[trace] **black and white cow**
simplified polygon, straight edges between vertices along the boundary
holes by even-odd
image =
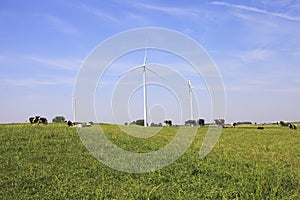
[[[43,117],[41,117],[40,119],[39,117],[39,122],[37,123],[41,123],[47,125],[48,123],[47,119]]]
[[[37,124],[39,121],[40,116],[36,116],[34,117],[30,117],[29,120],[31,124]]]
[[[69,127],[73,127],[75,124],[69,120],[68,119],[67,124]]]
[[[33,117],[30,117],[29,120],[31,124],[37,124],[41,123],[47,125],[48,123],[47,119],[43,117],[37,116]]]
[[[292,129],[296,130],[297,128],[296,124],[293,124],[289,123],[288,126],[291,130]]]
[[[236,121],[235,123],[234,121],[232,124],[231,122],[231,127],[235,128],[237,125]]]
[[[77,122],[73,122],[69,120],[68,119],[67,124],[69,127],[75,127],[79,128],[84,127],[91,127],[92,125],[90,122],[85,124],[84,124]]]
[[[172,121],[170,120],[165,120],[164,123],[168,126],[172,126]]]

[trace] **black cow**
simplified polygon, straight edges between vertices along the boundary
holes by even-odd
[[[205,120],[204,119],[200,119],[199,118],[198,123],[200,126],[204,126],[205,124]]]
[[[261,126],[260,126],[258,127],[257,128],[257,129],[262,130],[265,128]]]

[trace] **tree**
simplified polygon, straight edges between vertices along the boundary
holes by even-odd
[[[281,121],[278,123],[282,126],[288,126],[288,123],[284,122],[285,121]]]
[[[131,125],[136,125],[136,122],[134,121],[129,124]]]
[[[140,119],[135,121],[137,122],[135,124],[137,125],[144,126],[144,119]]]
[[[53,121],[51,122],[56,123],[64,123],[65,121],[65,117],[61,116],[57,116],[51,120]]]

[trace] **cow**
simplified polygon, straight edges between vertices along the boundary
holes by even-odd
[[[73,127],[75,124],[69,120],[68,119],[67,124],[69,127]]]
[[[236,121],[235,123],[234,121],[232,124],[231,122],[231,127],[235,128],[237,125]]]
[[[91,127],[92,126],[92,122],[87,122],[89,123],[84,124],[77,122],[72,122],[69,120],[68,119],[67,124],[69,127],[75,127],[79,128],[84,127]]]
[[[33,117],[30,117],[29,120],[31,124],[37,124],[41,123],[47,125],[48,123],[47,119],[43,117],[37,116]]]
[[[198,122],[199,126],[204,126],[205,124],[205,120],[203,119],[199,119]]]
[[[34,117],[30,117],[29,120],[31,124],[37,124],[39,122],[40,116],[36,116]]]
[[[34,117],[30,117],[29,120],[30,123],[33,124]]]
[[[265,128],[261,126],[260,126],[256,128],[259,130],[263,130]]]
[[[289,123],[288,126],[291,130],[292,129],[296,130],[297,128],[296,124],[293,124]]]
[[[170,120],[165,120],[164,123],[168,126],[172,126],[172,121]]]
[[[39,117],[39,122],[37,123],[43,123],[41,124],[47,125],[48,123],[47,119],[43,117],[41,117],[40,119]]]

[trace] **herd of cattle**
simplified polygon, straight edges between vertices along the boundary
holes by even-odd
[[[48,120],[44,117],[39,116],[35,116],[33,117],[29,117],[29,122],[32,124],[42,124],[46,125],[48,124]],[[84,124],[75,122],[72,122],[69,120],[64,122],[70,127],[89,127],[93,124],[90,122]]]
[[[29,117],[29,122],[32,124],[42,124],[47,125],[48,123],[47,119],[44,117],[39,116]],[[65,121],[69,127],[89,127],[94,123],[90,122],[84,124],[75,122],[71,122],[70,120],[66,121]],[[196,120],[189,120],[185,122],[185,125],[188,126],[196,126],[197,124],[204,127],[205,123],[204,119],[199,119],[196,123]],[[288,126],[291,129],[297,130],[297,126],[296,124],[279,122],[276,124],[284,124],[284,126]],[[225,120],[221,119],[218,119],[214,121],[217,123],[215,124],[219,125],[221,124],[224,128]],[[172,126],[172,121],[170,120],[165,120],[164,123],[168,126]],[[231,123],[231,127],[237,127],[238,125],[238,124],[234,122],[235,123]],[[260,126],[256,129],[264,129],[264,127],[262,126]]]
[[[288,123],[278,123],[280,122],[274,124],[280,124],[282,126],[286,126],[290,128],[291,129],[296,130],[297,129],[297,125],[296,124]],[[238,123],[234,123],[236,122],[232,123],[231,122],[231,127],[233,127],[233,128],[238,126]],[[257,129],[263,130],[265,128],[262,126],[258,126]]]

